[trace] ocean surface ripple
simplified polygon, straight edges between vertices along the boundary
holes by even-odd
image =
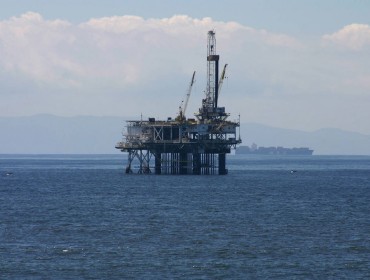
[[[125,155],[54,155],[44,156],[0,155],[0,279],[191,279],[370,279],[370,157],[309,156],[305,157],[229,156],[227,160],[229,174],[225,176],[128,175],[124,173]]]

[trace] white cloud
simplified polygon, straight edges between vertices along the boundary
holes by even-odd
[[[370,47],[370,26],[365,24],[358,24],[354,23],[346,26],[336,32],[332,34],[324,35],[323,39],[325,43],[330,43],[336,45],[356,51],[366,48]]]
[[[248,42],[256,44],[296,48],[299,44],[295,39],[283,34],[275,34],[262,30],[258,30],[233,22],[221,22],[215,21],[210,18],[195,19],[185,15],[176,15],[170,18],[158,19],[154,18],[146,19],[136,16],[115,16],[92,19],[79,25],[74,25],[66,21],[58,20],[45,20],[39,13],[29,12],[17,17],[13,17],[8,20],[0,21],[0,67],[6,71],[15,73],[19,72],[27,76],[37,84],[41,85],[45,83],[64,88],[84,87],[83,83],[95,82],[99,79],[123,88],[135,84],[141,84],[143,80],[149,77],[155,72],[176,67],[175,59],[182,63],[188,61],[186,57],[205,48],[205,37],[208,30],[213,29],[217,31],[219,40],[226,49],[239,49]],[[166,61],[167,65],[158,62],[158,60]],[[184,63],[187,72],[190,66]]]
[[[68,50],[76,39],[74,34],[70,32],[71,25],[67,22],[59,20],[51,21],[44,20],[38,13],[29,12],[19,17],[13,17],[9,20],[0,22],[0,67],[11,72],[19,72],[26,75],[37,83],[50,82],[59,82],[64,83],[69,81],[63,77],[63,73],[71,73],[70,77],[80,71],[80,66],[73,62],[73,58],[69,56]]]
[[[137,16],[117,16],[92,19],[85,23],[81,24],[81,27],[94,29],[110,33],[123,34],[128,34],[132,33],[141,34],[149,43],[155,43],[163,39],[161,36],[151,36],[152,34],[169,35],[173,36],[178,39],[184,39],[182,42],[194,43],[196,41],[203,40],[204,35],[208,30],[215,29],[220,34],[220,38],[235,38],[236,36],[245,35],[252,37],[256,40],[260,40],[267,44],[288,47],[295,47],[300,46],[299,42],[293,38],[283,34],[277,34],[271,33],[265,30],[259,30],[244,26],[236,22],[221,22],[215,21],[208,17],[200,19],[195,19],[185,15],[176,15],[170,18],[157,19],[153,18],[146,20]]]
[[[0,115],[20,115],[42,113],[65,115],[137,115],[143,112],[152,112],[153,116],[169,116],[176,113],[193,70],[197,70],[197,81],[189,105],[189,113],[198,109],[206,83],[206,32],[212,29],[216,31],[218,52],[221,56],[221,63],[229,63],[228,74],[230,79],[225,82],[221,98],[228,111],[240,113],[243,109],[252,111],[256,122],[262,114],[266,121],[270,116],[272,121],[279,118],[280,123],[291,124],[300,117],[286,116],[277,107],[288,108],[292,101],[299,99],[296,112],[301,112],[302,116],[309,115],[316,106],[312,100],[329,102],[321,105],[322,110],[330,108],[336,99],[343,97],[361,96],[362,100],[368,100],[370,71],[368,67],[370,62],[363,52],[336,52],[329,48],[322,48],[319,39],[306,45],[295,38],[285,34],[279,34],[242,25],[232,21],[228,22],[216,21],[208,17],[198,19],[183,15],[176,15],[169,18],[144,18],[136,16],[116,16],[92,19],[80,24],[59,20],[47,20],[37,13],[30,12],[0,22],[0,95],[7,95],[0,104]],[[342,45],[352,50],[363,49],[369,45],[367,34],[369,27],[365,25],[352,25],[333,34],[323,36],[324,42]],[[249,108],[250,104],[274,104],[275,108]],[[310,123],[320,124],[323,118],[318,118]],[[339,120],[342,113],[338,111],[337,115]],[[167,102],[163,111],[163,100]],[[353,107],[357,106],[354,98]]]

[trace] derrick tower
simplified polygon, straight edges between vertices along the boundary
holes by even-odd
[[[208,76],[207,82],[206,99],[203,106],[209,110],[212,110],[217,107],[218,95],[218,73],[219,55],[216,54],[216,40],[214,31],[208,31],[207,58],[207,78]]]
[[[198,114],[196,114],[197,119],[202,122],[206,122],[224,120],[227,118],[228,114],[225,113],[225,107],[218,107],[218,102],[220,87],[222,83],[225,76],[226,64],[220,80],[219,79],[219,61],[220,57],[216,51],[216,37],[214,31],[208,31],[207,50],[207,80],[206,95],[202,102],[202,106],[200,109]]]
[[[188,91],[184,108],[180,107],[179,116],[165,120],[156,120],[152,118],[145,120],[127,121],[127,128],[122,141],[116,144],[116,148],[128,153],[128,162],[126,168],[126,173],[146,173],[165,174],[216,174],[223,175],[227,174],[226,163],[226,155],[231,149],[241,142],[240,135],[237,139],[236,132],[241,123],[227,120],[229,114],[225,112],[225,107],[218,107],[218,99],[222,83],[225,76],[226,64],[219,80],[219,61],[220,57],[216,52],[216,39],[214,31],[209,31],[207,39],[207,82],[205,96],[199,109],[194,118],[185,118],[185,111],[194,80],[194,73]],[[154,156],[154,166],[151,160]],[[135,168],[135,161],[138,166]]]

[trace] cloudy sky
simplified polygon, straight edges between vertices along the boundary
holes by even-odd
[[[370,134],[370,0],[301,0],[260,1],[238,0],[121,0],[53,0],[0,0],[0,116],[26,116],[38,114],[52,114],[62,116],[88,115],[103,116],[158,117],[175,116],[184,97],[193,71],[197,70],[196,81],[188,107],[188,117],[200,106],[206,84],[206,42],[207,30],[216,30],[217,50],[221,57],[221,65],[228,62],[229,66],[219,102],[235,118],[240,113],[242,122],[254,122],[279,127],[310,131],[322,128],[331,127]]]

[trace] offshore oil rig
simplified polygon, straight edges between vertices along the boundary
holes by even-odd
[[[226,64],[219,78],[219,60],[220,56],[216,54],[216,39],[214,31],[209,31],[207,47],[207,86],[201,108],[194,114],[195,118],[186,118],[185,113],[195,79],[195,72],[194,72],[186,94],[185,100],[181,103],[177,117],[173,119],[161,120],[150,118],[146,120],[131,120],[127,121],[126,131],[123,135],[122,141],[116,144],[116,148],[128,153],[128,161],[125,173],[132,173],[147,174],[151,173],[160,174],[191,174],[198,175],[215,174],[224,175],[228,173],[226,166],[226,155],[241,142],[240,135],[237,139],[237,129],[240,125],[240,121],[228,121],[229,114],[225,112],[225,107],[218,107],[218,99],[225,76]],[[151,160],[154,156],[154,166],[151,165]]]

